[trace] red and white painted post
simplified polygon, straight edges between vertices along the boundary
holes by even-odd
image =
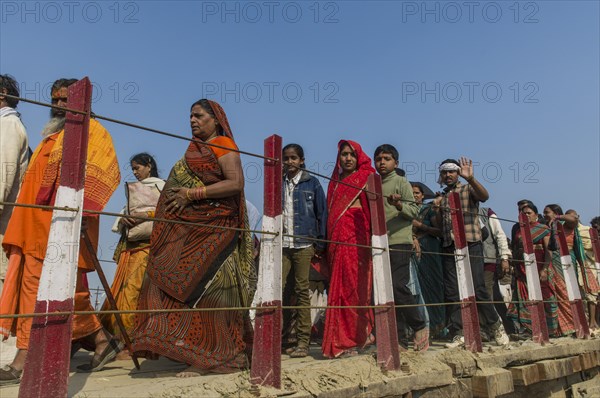
[[[559,222],[556,222],[557,230],[557,235],[560,255],[560,259],[563,271],[567,292],[571,306],[576,334],[577,338],[588,338],[590,335],[589,326],[585,314],[580,292],[577,278],[569,249],[567,243],[563,225]]]
[[[595,268],[596,274],[598,281],[599,284],[600,282],[600,241],[597,230],[593,228],[590,228],[589,233],[590,231],[590,235],[595,261]]]
[[[382,192],[382,186],[381,177],[375,173],[368,176],[367,185],[369,191],[374,192],[368,194],[371,217],[372,239],[373,284],[375,305],[380,305],[386,307],[375,309],[376,337],[377,347],[377,362],[384,370],[397,370],[400,366],[400,360],[392,280],[388,239]],[[376,249],[376,247],[388,249],[389,250]]]
[[[60,207],[78,208],[78,212],[54,210],[49,234],[48,245],[61,248],[62,254],[58,260],[46,258],[43,265],[34,313],[68,312],[74,310],[74,297],[76,286],[84,191],[86,159],[87,153],[92,87],[87,77],[69,86],[67,108],[89,112],[84,115],[67,112],[64,136],[64,144],[61,167],[60,184],[56,195],[55,206]],[[20,398],[45,397],[67,397],[73,315],[69,316],[40,316],[34,318],[30,336],[29,349],[19,392]]]
[[[251,382],[255,384],[281,388],[281,324],[282,282],[282,162],[265,159],[264,164],[264,210],[262,230],[277,233],[277,235],[262,235],[259,265],[258,290],[261,295],[256,301],[258,302],[255,319],[255,330],[251,372]],[[266,157],[274,159],[281,159],[282,147],[282,138],[277,135],[272,135],[265,140],[264,151]]]
[[[527,305],[531,314],[532,328],[532,338],[534,342],[543,344],[549,341],[549,335],[544,307],[543,298],[540,285],[539,274],[529,225],[529,221],[527,217],[524,213],[520,213],[519,216],[520,229],[524,252],[523,257],[525,268],[528,294],[529,298],[532,302],[524,305]]]
[[[453,192],[448,195],[454,238],[457,279],[461,304],[461,311],[465,344],[465,348],[473,352],[482,352],[482,346],[479,321],[474,287],[467,241],[466,240],[463,214],[458,193]]]

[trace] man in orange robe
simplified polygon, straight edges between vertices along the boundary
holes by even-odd
[[[34,312],[40,278],[44,261],[60,261],[61,256],[71,255],[72,246],[67,243],[48,246],[48,239],[52,217],[52,211],[16,206],[6,231],[2,245],[9,258],[8,270],[0,302],[0,314],[28,314]],[[22,184],[17,203],[26,204],[53,205],[59,184],[66,112],[52,107],[50,120],[42,132],[43,139],[33,154]],[[90,123],[84,194],[84,210],[102,210],[119,183],[120,179],[119,167],[110,135],[98,122],[92,119]],[[120,345],[103,328],[96,315],[75,315],[73,319],[73,340],[80,340],[90,346],[95,346],[95,353],[91,364],[84,366],[83,371],[98,371],[120,351]],[[6,339],[9,334],[16,335],[18,351],[12,363],[0,370],[0,385],[18,383],[26,360],[32,321],[31,317],[0,319],[0,332]],[[90,292],[84,281],[86,272],[94,271],[93,258],[82,243],[79,252],[77,285],[74,300],[74,311],[93,310],[90,300]],[[53,104],[64,108],[67,102],[68,88],[77,79],[60,79],[55,82],[51,91]],[[99,231],[99,216],[84,214],[83,223],[95,248],[97,248]]]

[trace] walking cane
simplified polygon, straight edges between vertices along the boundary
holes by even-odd
[[[86,229],[82,233],[84,242],[93,260],[96,271],[105,291],[109,304],[112,310],[118,310],[115,299],[100,264]],[[115,313],[114,315],[119,329],[125,344],[130,353],[135,366],[140,371],[140,365],[136,356],[131,347],[131,342],[122,321],[121,314]]]

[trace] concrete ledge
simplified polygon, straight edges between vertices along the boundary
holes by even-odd
[[[570,358],[561,358],[563,359],[545,360],[541,361],[537,363],[540,376],[541,380],[550,380],[559,378],[567,376],[573,373],[572,363]]]
[[[514,391],[512,375],[511,371],[500,368],[486,368],[488,369],[479,370],[476,375],[472,377],[472,389],[474,397],[493,398],[499,395],[503,395]]]
[[[561,338],[555,339],[543,346],[539,344],[529,341],[516,346],[512,343],[508,349],[498,347],[494,347],[487,351],[479,354],[476,359],[478,368],[516,366],[534,362],[551,358],[560,358],[574,356],[586,352],[600,352],[600,339],[587,339]]]
[[[442,351],[437,355],[437,359],[449,366],[452,370],[453,377],[470,377],[476,374],[477,368],[476,355],[463,349],[451,349],[446,351]]]
[[[282,389],[250,386],[248,371],[226,375],[211,375],[182,379],[174,376],[186,366],[163,358],[157,361],[142,361],[142,371],[135,370],[130,360],[110,363],[105,371],[89,374],[71,373],[69,383],[69,396],[74,398],[139,397],[167,398],[226,397],[248,398],[263,397],[283,397],[298,398],[331,397],[390,398],[411,394],[415,398],[494,396],[505,398],[530,397],[566,397],[566,391],[573,385],[581,398],[598,395],[592,387],[599,379],[600,340],[558,339],[545,346],[530,343],[514,344],[507,350],[484,344],[484,353],[475,354],[459,349],[441,349],[438,342],[427,353],[401,352],[401,361],[407,363],[408,369],[406,373],[400,371],[382,372],[372,355],[363,355],[344,359],[326,360],[321,357],[319,347],[311,346],[310,356],[305,358],[282,357]],[[0,397],[5,398],[18,397],[18,386],[0,387]],[[72,368],[92,359],[89,353],[78,353],[71,364]]]
[[[536,383],[540,381],[539,369],[537,364],[531,364],[527,365],[520,366],[508,368],[511,372],[513,377],[513,381],[514,385],[527,386]]]

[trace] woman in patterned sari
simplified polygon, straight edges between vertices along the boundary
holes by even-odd
[[[545,207],[543,212],[546,223],[551,229],[552,234],[549,245],[552,252],[551,256],[554,273],[554,286],[556,298],[558,302],[558,315],[559,333],[563,336],[569,336],[575,334],[575,329],[572,312],[562,265],[560,258],[560,252],[555,238],[556,232],[555,222],[559,222],[563,223],[568,247],[571,252],[573,249],[573,238],[572,234],[573,230],[577,225],[577,220],[574,216],[564,215],[561,207],[556,204],[550,204]],[[571,238],[569,241],[569,234]]]
[[[363,151],[359,144],[348,140],[343,140],[338,143],[337,160],[327,194],[328,217],[327,224],[327,236],[329,240],[369,246],[371,242],[370,212],[366,194],[360,188],[365,188],[368,176],[375,172],[370,159]],[[372,304],[372,256],[370,248],[330,243],[327,254],[331,274],[328,296],[328,306],[367,306]],[[373,310],[364,308],[327,308],[325,318],[325,326],[322,350],[325,357],[334,358],[343,355],[354,355],[358,353],[356,348],[361,348],[373,341],[371,333],[373,326]]]
[[[157,206],[156,217],[199,224],[195,225],[154,221],[146,278],[140,298],[139,309],[171,309],[175,312],[144,314],[140,316],[133,338],[134,352],[159,354],[190,365],[188,369],[178,374],[179,378],[208,373],[229,373],[248,367],[248,342],[253,337],[247,310],[177,312],[177,309],[249,307],[256,287],[256,272],[254,266],[251,234],[238,229],[247,229],[248,224],[243,191],[244,181],[240,158],[224,111],[217,102],[201,99],[191,106],[190,124],[194,138],[183,157],[172,169]]]
[[[531,202],[521,208],[521,212],[527,215],[532,238],[537,266],[540,277],[540,283],[549,335],[553,337],[559,337],[558,322],[558,308],[555,298],[553,284],[553,267],[546,262],[550,233],[549,227],[538,222],[538,209]],[[513,302],[508,306],[507,317],[517,324],[517,330],[524,330],[528,335],[532,334],[531,316],[528,305],[524,302],[529,300],[523,255],[524,251],[521,230],[517,229],[512,244],[512,250],[515,261],[515,275],[516,287],[513,291]]]
[[[596,319],[597,307],[596,303],[598,299],[600,291],[600,285],[597,278],[595,270],[595,261],[590,234],[589,233],[589,227],[584,226],[579,222],[580,218],[576,211],[571,209],[566,211],[567,216],[571,214],[577,218],[578,222],[573,234],[574,250],[571,252],[573,263],[578,265],[578,280],[580,287],[582,297],[587,303],[589,329],[598,329],[598,323]]]

